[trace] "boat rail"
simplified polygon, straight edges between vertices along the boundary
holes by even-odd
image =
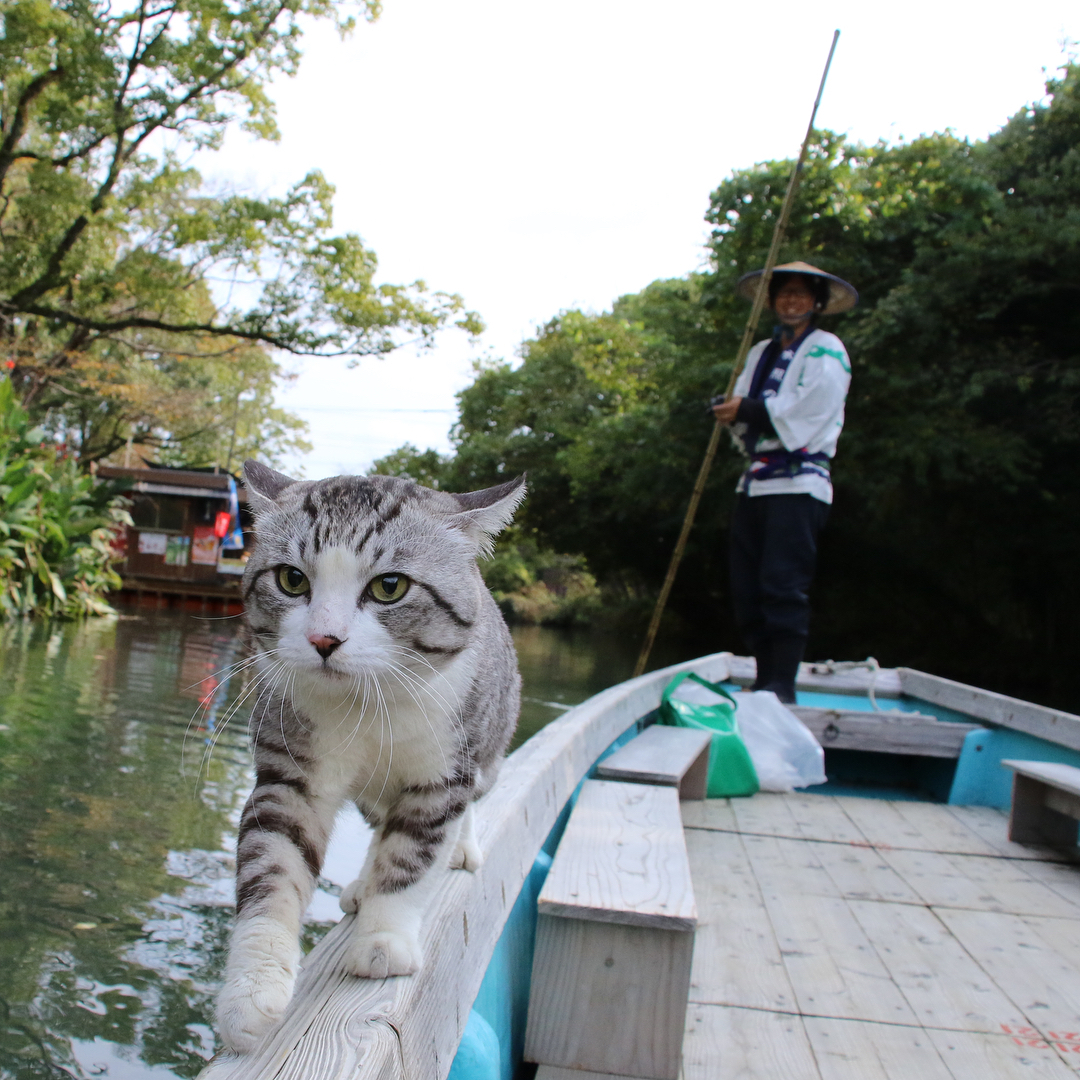
[[[659,706],[662,689],[675,674],[691,669],[716,682],[729,678],[731,653],[718,653],[658,670],[606,689],[552,721],[506,759],[495,787],[476,805],[477,838],[485,859],[476,874],[453,872],[425,919],[423,968],[414,976],[375,981],[347,976],[341,964],[354,916],[342,917],[304,961],[292,1004],[281,1024],[251,1053],[241,1056],[220,1052],[200,1074],[199,1080],[306,1080],[446,1080],[487,967],[509,915],[543,845],[577,787],[603,752],[629,729]]]

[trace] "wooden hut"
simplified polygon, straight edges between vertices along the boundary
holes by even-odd
[[[127,529],[125,557],[119,568],[123,583],[121,594],[160,606],[220,606],[222,610],[240,610],[240,580],[246,558],[245,549],[227,545],[239,539],[237,513],[240,529],[249,528],[244,488],[226,473],[164,467],[129,467],[101,466],[96,473],[99,479],[130,482],[132,526]]]

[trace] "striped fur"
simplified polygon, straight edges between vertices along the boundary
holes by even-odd
[[[412,974],[422,962],[419,940],[423,911],[447,868],[477,869],[481,857],[472,834],[471,803],[490,788],[517,721],[520,682],[510,636],[475,563],[508,521],[525,491],[522,480],[462,496],[435,491],[395,477],[340,477],[318,482],[297,482],[250,461],[244,468],[259,539],[243,581],[248,625],[258,662],[250,731],[257,781],[240,820],[237,861],[237,915],[218,1012],[219,1030],[229,1048],[246,1052],[281,1016],[291,995],[299,960],[299,930],[322,864],[335,816],[346,800],[354,802],[374,831],[365,866],[341,899],[344,910],[358,912],[347,964],[360,978]],[[389,601],[377,586],[408,580],[405,595]],[[294,596],[288,589],[303,575],[308,591]]]

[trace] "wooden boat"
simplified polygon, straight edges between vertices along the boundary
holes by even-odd
[[[823,672],[802,666],[797,711],[835,761],[873,781],[901,772],[940,800],[924,801],[893,791],[892,798],[860,798],[827,784],[823,792],[682,803],[698,922],[680,1075],[687,1080],[881,1078],[1073,1077],[1080,1064],[1080,873],[1070,851],[1011,843],[1005,836],[1012,776],[1003,759],[1026,759],[1080,766],[1080,718],[913,670]],[[486,861],[477,873],[453,872],[426,921],[425,964],[416,976],[375,982],[346,977],[339,964],[352,919],[344,917],[306,958],[290,1013],[263,1045],[242,1059],[220,1054],[201,1074],[202,1080],[337,1080],[512,1080],[523,1059],[539,895],[577,793],[602,759],[635,737],[655,716],[663,687],[680,670],[746,685],[753,677],[753,661],[722,652],[658,671],[610,688],[563,714],[508,758],[496,787],[478,804],[477,832]],[[595,1080],[605,1074],[564,1065],[542,1065],[537,1080]],[[611,1043],[638,1037],[615,1024],[601,1036]],[[868,690],[886,710],[872,708]]]

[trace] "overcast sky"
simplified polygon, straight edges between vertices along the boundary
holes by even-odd
[[[490,328],[477,346],[452,330],[429,352],[404,351],[348,369],[342,360],[287,361],[300,377],[278,399],[310,422],[313,453],[294,463],[310,478],[366,470],[374,459],[407,441],[446,451],[456,392],[469,383],[472,360],[481,355],[514,359],[520,342],[561,309],[604,310],[617,296],[704,265],[708,192],[733,170],[798,151],[834,28],[842,33],[817,123],[865,141],[900,139],[947,128],[970,138],[984,137],[1024,104],[1041,98],[1047,70],[1053,73],[1080,32],[1080,6],[1073,0],[1041,0],[1038,4],[929,0],[884,5],[861,2],[736,4],[720,0],[555,0],[527,4],[509,0],[384,0],[384,14],[343,42],[330,27],[315,25],[306,36],[300,74],[273,86],[283,138],[273,145],[234,132],[222,152],[198,158],[204,177],[258,193],[275,193],[318,167],[336,187],[335,230],[359,233],[378,254],[382,279],[398,283],[423,278],[430,287],[460,293]]]

